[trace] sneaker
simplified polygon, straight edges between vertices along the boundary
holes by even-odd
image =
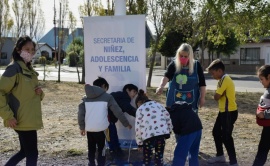
[[[207,160],[208,163],[210,164],[217,163],[221,163],[226,162],[224,155],[220,156],[213,157]]]
[[[238,163],[234,163],[236,164],[229,165],[232,166],[239,166]]]

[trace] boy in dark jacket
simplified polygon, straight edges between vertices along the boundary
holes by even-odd
[[[131,104],[131,100],[136,96],[138,92],[138,88],[136,85],[132,84],[127,84],[123,87],[123,91],[113,92],[111,94],[114,98],[117,103],[122,110],[122,111],[127,113],[132,116],[135,117],[136,113],[136,108],[134,108]],[[117,129],[115,123],[119,120],[111,113],[113,112],[109,111],[109,123],[110,121],[109,130],[109,135],[110,139],[108,142],[110,150],[113,153],[114,157],[119,156],[122,152],[122,151],[119,145],[119,141],[117,131]]]
[[[104,78],[99,77],[98,79],[93,82],[93,86],[89,85],[85,85],[85,89],[86,97],[82,98],[83,102],[79,105],[78,118],[78,122],[81,132],[81,136],[87,134],[88,146],[88,150],[89,166],[95,166],[95,157],[96,147],[98,147],[98,157],[97,161],[99,166],[105,166],[105,130],[109,127],[108,114],[108,107],[112,112],[121,122],[125,127],[132,128],[121,109],[116,102],[112,96],[106,92],[110,86]]]
[[[184,166],[189,152],[190,155],[189,160],[189,165],[192,166],[199,166],[199,162],[198,157],[200,143],[202,131],[202,124],[197,114],[193,111],[192,110],[192,105],[182,101],[178,101],[171,106],[171,108],[167,108],[170,114],[171,119],[174,133],[179,135],[181,136],[177,138],[177,144],[174,152],[173,165],[174,166]]]

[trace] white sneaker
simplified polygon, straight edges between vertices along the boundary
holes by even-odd
[[[226,162],[226,160],[224,156],[224,155],[220,156],[213,157],[207,160],[208,163],[210,164],[217,163],[221,163]]]

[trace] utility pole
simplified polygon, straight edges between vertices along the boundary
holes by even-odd
[[[60,40],[63,36],[63,33],[62,35],[63,32],[62,33],[61,31],[59,35],[59,28],[58,29],[58,82],[60,82],[60,70],[61,58],[60,54],[61,56],[61,45]],[[61,27],[62,21],[61,20],[62,20],[61,16],[62,18],[61,13],[62,10],[61,7],[62,6],[60,2],[60,17],[59,15],[60,18],[60,26],[58,26]],[[59,39],[60,34],[61,35],[60,39]]]
[[[54,1],[54,18],[53,22],[54,26],[54,43],[55,41],[54,46],[55,46],[54,49],[54,62],[56,63],[55,66],[57,66],[57,56],[56,51],[57,53],[56,49],[57,51],[56,47],[57,49],[56,42],[56,35],[57,37],[56,30],[56,13],[55,0]]]

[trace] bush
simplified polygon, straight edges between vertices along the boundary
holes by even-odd
[[[71,67],[75,67],[77,64],[78,59],[78,55],[76,53],[72,52],[71,51],[68,55],[69,59],[68,57],[69,61],[69,66]]]
[[[42,56],[40,57],[39,58],[39,64],[43,64],[43,66],[46,62],[46,57]]]

